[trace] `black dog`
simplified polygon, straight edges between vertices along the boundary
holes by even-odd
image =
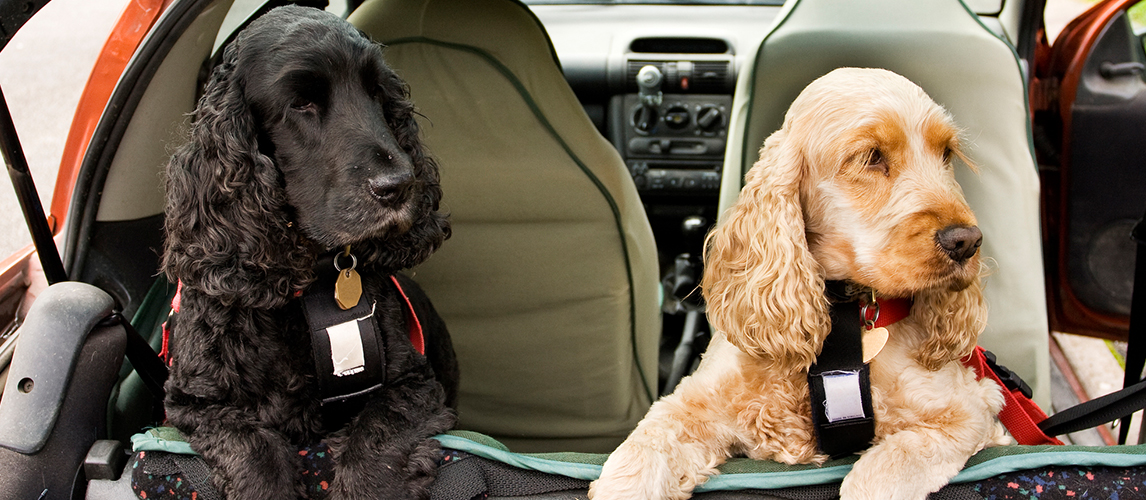
[[[390,278],[395,272],[421,263],[449,237],[450,225],[437,208],[441,193],[436,163],[423,151],[405,83],[384,64],[380,48],[343,20],[320,10],[291,6],[274,9],[249,25],[225,51],[194,114],[190,142],[175,153],[168,166],[164,271],[181,285],[180,309],[172,330],[170,375],[165,405],[169,422],[181,430],[211,468],[214,485],[231,500],[306,497],[300,482],[299,445],[326,440],[335,461],[335,478],[329,486],[330,498],[425,498],[436,471],[438,443],[429,438],[451,428],[458,369],[444,325],[420,290],[408,278]],[[335,323],[354,332],[375,330],[379,335],[335,340]],[[425,356],[418,353],[410,329],[419,321],[425,336]],[[365,357],[365,362],[338,367],[347,351]],[[350,277],[359,272],[363,294],[355,295]],[[334,387],[358,379],[366,385]],[[334,289],[344,305],[335,306]]]

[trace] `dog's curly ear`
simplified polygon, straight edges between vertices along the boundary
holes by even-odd
[[[925,330],[932,333],[920,346],[915,356],[922,366],[930,370],[937,370],[948,362],[958,360],[972,353],[979,336],[986,326],[987,306],[982,292],[980,279],[976,278],[968,287],[958,291],[934,290],[917,293],[914,298],[913,313],[925,315],[920,318]]]
[[[165,221],[166,240],[162,268],[169,278],[226,304],[245,307],[270,308],[281,306],[297,291],[312,281],[314,252],[283,211],[286,201],[280,173],[270,158],[259,151],[256,122],[245,99],[240,75],[236,72],[237,46],[237,42],[226,49],[222,63],[217,67],[194,113],[189,142],[177,150],[167,166]]]
[[[376,242],[378,246],[362,250],[369,253],[364,260],[382,267],[384,272],[391,272],[419,265],[438,249],[451,234],[451,226],[447,215],[438,210],[442,195],[439,168],[436,162],[427,152],[421,138],[414,105],[410,99],[408,85],[391,70],[386,69],[382,87],[384,113],[399,145],[409,156],[414,167],[415,176],[423,186],[424,206],[430,208],[407,232],[398,237]]]
[[[830,329],[828,305],[824,295],[824,283],[819,266],[808,249],[800,195],[800,181],[807,168],[802,154],[785,127],[773,134],[766,140],[759,160],[746,175],[746,182],[737,203],[726,216],[726,221],[710,233],[706,241],[704,278],[702,283],[709,321],[732,343],[751,356],[769,360],[777,367],[790,372],[807,369],[815,360]]]

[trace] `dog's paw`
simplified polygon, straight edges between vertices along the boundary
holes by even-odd
[[[861,478],[856,474],[847,474],[840,489],[840,500],[925,500],[931,492],[930,488],[910,481],[890,481],[886,478],[876,477]]]
[[[590,485],[589,497],[594,500],[627,500],[632,499],[667,500],[682,500],[690,498],[694,488],[705,480],[714,470],[695,466],[690,460],[672,452],[663,451],[635,442],[632,437],[610,455],[603,468],[601,477]],[[677,450],[687,450],[682,447]]]
[[[844,479],[841,488],[841,500],[925,500],[929,494],[942,488],[957,474],[970,455],[970,451],[957,450],[957,443],[937,438],[938,434],[908,431],[894,434],[865,451]]]

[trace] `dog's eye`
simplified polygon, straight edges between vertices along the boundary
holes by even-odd
[[[883,158],[881,153],[878,149],[874,149],[871,153],[868,160],[868,165],[874,166],[879,164],[883,162]]]
[[[878,149],[872,149],[867,158],[866,167],[867,169],[877,171],[886,176],[889,175],[889,170],[881,151]]]
[[[298,111],[312,111],[317,107],[313,101],[300,96],[293,99],[290,104],[291,108]]]

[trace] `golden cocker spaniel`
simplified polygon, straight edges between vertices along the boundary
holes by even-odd
[[[910,80],[884,69],[837,69],[810,84],[790,106],[781,129],[768,137],[727,220],[708,236],[702,288],[715,334],[697,371],[652,407],[636,429],[610,457],[589,492],[592,499],[685,499],[730,456],[743,456],[789,463],[821,463],[828,458],[817,448],[807,376],[832,328],[824,281],[844,280],[867,296],[912,299],[906,318],[886,327],[890,337],[869,365],[876,436],[841,484],[842,499],[921,499],[945,485],[977,450],[1010,442],[996,417],[1004,402],[1000,387],[959,362],[972,351],[987,319],[980,284],[980,232],[953,173],[955,159],[967,162],[960,151],[958,133],[950,116]]]

